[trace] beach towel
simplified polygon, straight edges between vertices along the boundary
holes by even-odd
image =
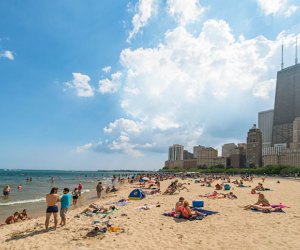
[[[110,211],[105,213],[97,213],[95,214],[100,215],[100,219],[107,218],[105,217],[109,216],[117,211],[118,211],[118,209],[114,209]]]
[[[259,210],[255,208],[254,208],[249,209],[254,212],[260,212],[265,213],[267,212],[262,211],[264,210]],[[285,213],[285,211],[283,211],[282,209],[277,211],[272,211],[266,213],[274,213],[274,212],[277,213]]]
[[[290,207],[280,203],[278,204],[271,204],[270,206],[274,208],[276,207],[283,208],[290,208]]]

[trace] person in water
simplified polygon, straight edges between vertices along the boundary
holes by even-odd
[[[11,191],[11,189],[9,185],[6,185],[3,190],[3,194],[6,199],[9,195]]]
[[[54,221],[54,227],[56,230],[58,221],[57,215],[58,213],[58,208],[57,204],[60,200],[60,198],[58,194],[58,189],[57,187],[53,187],[50,192],[50,193],[46,195],[46,199],[47,205],[46,215],[45,226],[46,230],[48,230],[50,218],[53,213]]]

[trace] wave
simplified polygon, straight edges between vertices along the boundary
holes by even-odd
[[[39,199],[34,199],[24,200],[9,202],[4,203],[0,202],[0,206],[7,206],[21,204],[30,203],[34,203],[38,202],[45,201],[45,198],[37,198]]]
[[[86,193],[90,192],[90,189],[83,189],[81,193],[84,194],[82,193]]]

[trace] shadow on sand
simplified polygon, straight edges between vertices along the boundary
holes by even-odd
[[[41,230],[36,230],[28,232],[22,232],[14,233],[10,238],[5,240],[7,242],[15,240],[26,239],[24,238],[31,237],[37,235],[39,235],[45,233],[49,233],[47,232],[51,231],[55,229],[47,229],[49,230],[43,229],[39,229]]]

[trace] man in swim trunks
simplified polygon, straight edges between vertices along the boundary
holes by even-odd
[[[69,192],[69,188],[64,188],[63,193],[60,200],[61,200],[61,209],[60,211],[61,221],[60,225],[63,226],[66,224],[66,215],[71,204],[71,199],[72,195]]]
[[[60,201],[60,198],[58,194],[57,195],[58,189],[57,187],[53,187],[50,192],[50,193],[46,195],[46,199],[47,205],[46,215],[45,226],[46,230],[48,230],[49,223],[51,215],[53,212],[54,220],[54,228],[56,229],[58,221],[57,217],[58,209],[57,203]]]

